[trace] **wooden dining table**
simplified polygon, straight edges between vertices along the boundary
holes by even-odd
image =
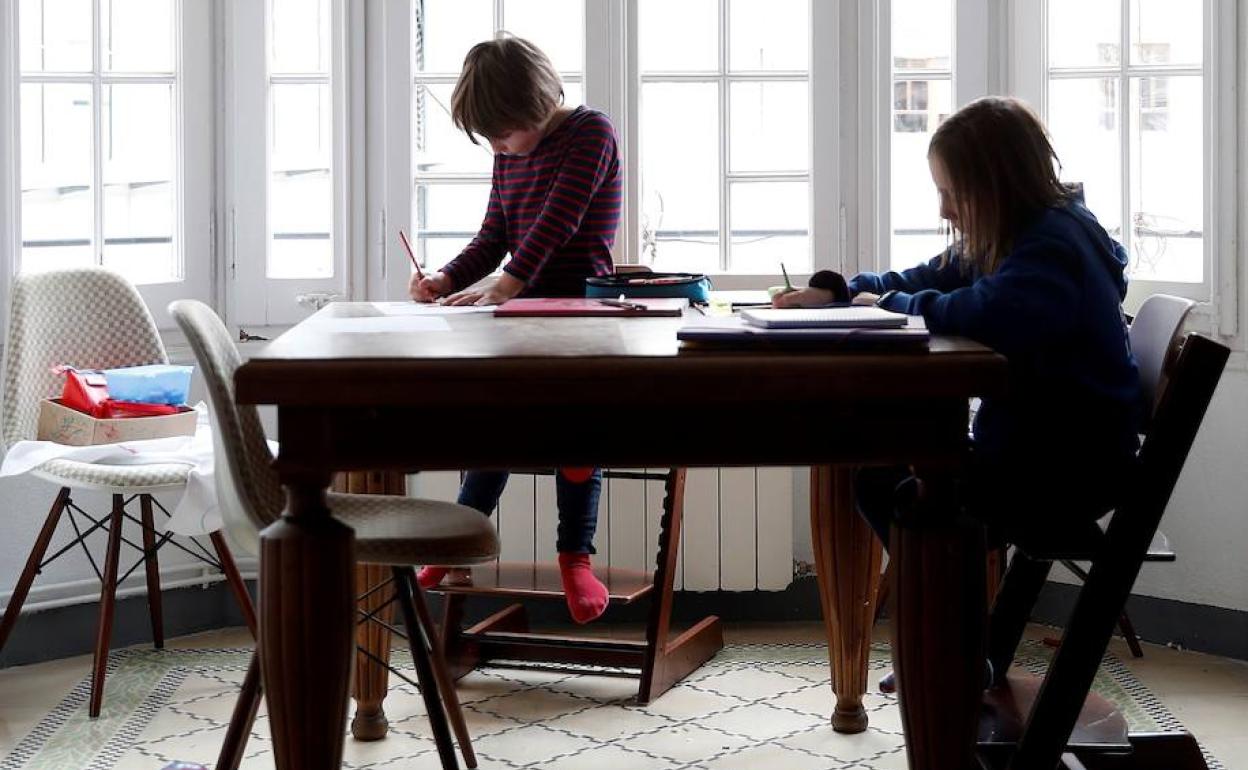
[[[853,469],[872,464],[910,464],[921,481],[893,536],[894,581],[893,656],[903,687],[900,701],[911,768],[970,767],[982,685],[984,595],[982,530],[957,518],[953,479],[965,457],[968,399],[1005,392],[1005,359],[969,340],[933,335],[928,349],[695,348],[676,341],[680,318],[498,318],[480,313],[394,320],[371,302],[333,303],[254,354],[235,374],[239,403],[276,405],[281,448],[275,466],[288,493],[288,509],[260,538],[260,655],[277,768],[308,770],[340,767],[355,646],[356,593],[353,531],[333,517],[325,496],[335,472],[589,465],[631,467],[812,466],[812,536],[832,669],[833,727],[849,733],[866,727],[862,704],[880,555],[853,504]]]

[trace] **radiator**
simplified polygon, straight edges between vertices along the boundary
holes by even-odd
[[[687,478],[680,558],[675,579],[676,588],[691,591],[778,591],[787,588],[793,577],[793,548],[794,468],[690,468]],[[595,544],[598,552],[594,563],[639,570],[654,570],[664,490],[663,482],[632,479],[604,479]],[[557,518],[553,476],[512,475],[494,517],[501,541],[501,558],[505,561],[554,561]],[[412,495],[454,501],[460,480],[457,472],[428,472],[413,476],[408,488]]]

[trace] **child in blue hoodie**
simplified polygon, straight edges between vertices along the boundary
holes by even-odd
[[[948,118],[932,137],[927,158],[940,198],[940,215],[953,228],[952,246],[926,264],[902,272],[860,273],[846,284],[834,274],[820,273],[811,278],[811,287],[777,297],[776,306],[805,306],[845,299],[846,289],[854,302],[922,316],[931,332],[969,337],[1005,355],[1009,368],[1009,390],[1004,398],[984,398],[973,424],[971,458],[961,489],[966,511],[986,523],[995,542],[1012,542],[1032,531],[1098,518],[1114,507],[1137,450],[1142,404],[1137,367],[1131,353],[1121,303],[1125,296],[1127,255],[1083,204],[1079,192],[1058,182],[1057,159],[1042,123],[1021,101],[990,96],[971,103]],[[909,476],[905,468],[862,470],[856,481],[859,508],[886,544],[897,488]]]

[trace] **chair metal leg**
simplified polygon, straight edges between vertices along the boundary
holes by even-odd
[[[253,638],[257,638],[257,621],[255,609],[250,595],[233,558],[230,550],[221,532],[217,531],[209,535],[212,544],[228,584],[237,602],[244,617],[245,622]]]
[[[124,496],[114,493],[112,510],[110,517],[108,540],[102,584],[89,706],[89,717],[98,717],[101,709],[113,620],[119,557],[124,516]]]
[[[152,500],[149,494],[140,494],[140,501],[144,555],[147,589],[147,596],[154,648],[160,649],[164,648],[163,625],[163,608],[160,584],[159,566],[152,509]]]
[[[994,674],[998,681],[1003,681],[1012,662],[1023,635],[1033,607],[1052,567],[1050,562],[1034,560],[1021,551],[1016,550],[1003,579],[991,612],[988,639],[988,657],[993,667]]]
[[[414,587],[412,595],[418,621],[424,629],[425,636],[430,640],[431,662],[433,670],[451,726],[460,745],[460,751],[468,768],[477,768],[477,762],[461,706],[457,694],[454,680],[450,675],[438,638],[439,635],[424,598],[424,593],[414,581],[414,570],[408,568]]]
[[[19,616],[22,607],[35,577],[39,572],[43,557],[46,552],[61,516],[69,501],[70,491],[69,487],[63,487],[58,494],[46,518],[6,607],[3,619],[0,623],[0,650],[2,650]]]
[[[216,765],[214,770],[238,770],[252,728],[262,699],[262,685],[258,656],[253,653],[233,711]]]
[[[433,671],[427,644],[431,646],[431,640],[426,639],[415,609],[413,595],[418,588],[415,583],[414,570],[409,567],[393,567],[395,587],[399,604],[402,609],[410,648],[420,685],[420,689],[431,725],[443,770],[458,770],[458,763],[436,677]]]

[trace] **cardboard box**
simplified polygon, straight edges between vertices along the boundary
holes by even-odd
[[[63,444],[79,446],[191,435],[195,433],[199,414],[192,408],[186,407],[176,414],[155,416],[112,419],[98,419],[63,405],[59,399],[46,399],[41,402],[37,425],[37,438]]]

